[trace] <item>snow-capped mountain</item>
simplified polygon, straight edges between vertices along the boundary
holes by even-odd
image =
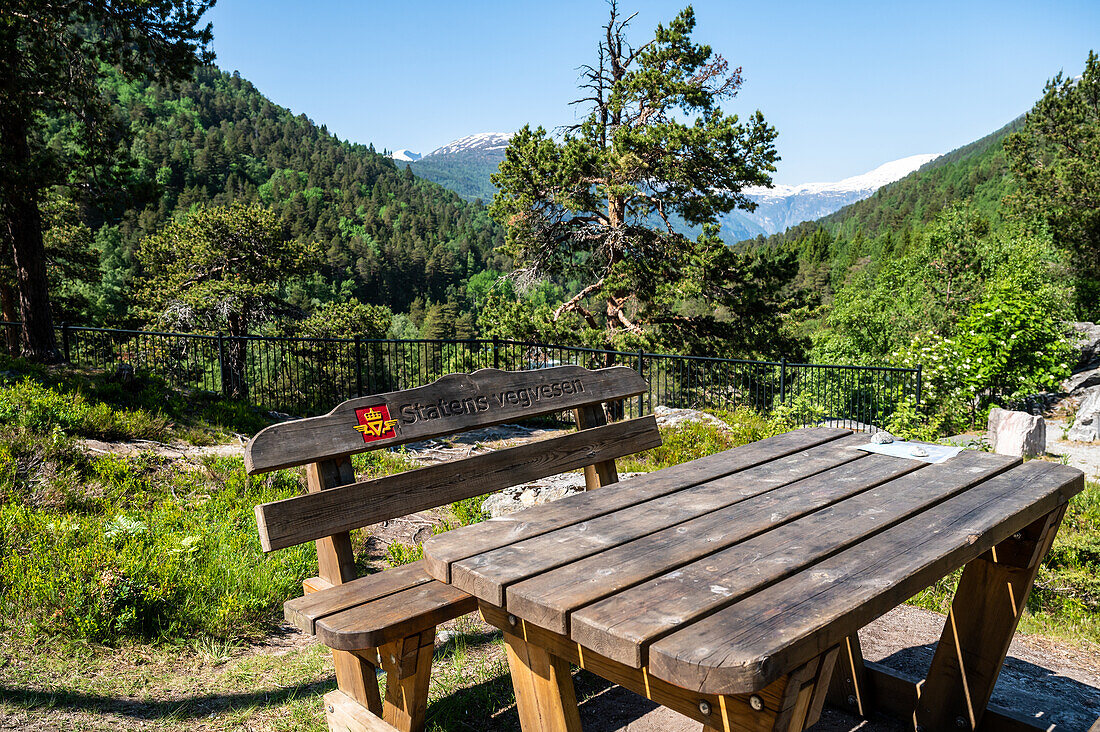
[[[793,185],[778,185],[772,188],[752,187],[745,191],[757,204],[757,209],[751,213],[741,210],[736,210],[722,216],[721,221],[724,238],[728,241],[739,240],[777,233],[804,221],[815,220],[872,195],[880,187],[900,179],[939,156],[938,154],[920,154],[886,163],[866,173],[834,182],[808,183]]]
[[[491,200],[496,191],[489,178],[496,172],[512,134],[508,133],[480,133],[457,139],[426,154],[410,165],[414,174],[438,183],[454,191],[467,200]]]
[[[513,133],[490,133],[480,133],[460,138],[444,145],[423,156],[425,158],[436,156],[476,153],[490,153],[494,151],[499,151],[499,156],[503,160],[503,151],[507,146]]]
[[[422,155],[407,149],[400,149],[389,154],[391,158],[398,161],[409,162],[414,162],[422,158]]]

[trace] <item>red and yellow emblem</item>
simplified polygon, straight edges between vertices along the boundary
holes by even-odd
[[[378,405],[354,410],[359,424],[353,428],[361,433],[365,443],[396,436],[395,430],[398,420],[390,418],[387,405]]]

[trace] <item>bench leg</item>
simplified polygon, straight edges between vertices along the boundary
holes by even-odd
[[[950,729],[974,730],[980,723],[1041,562],[1050,548],[1065,510],[1064,506],[1028,526],[1023,531],[966,565],[959,583],[945,627],[935,652],[927,680],[921,689],[914,717],[915,724],[927,730]]]
[[[382,707],[375,666],[359,656],[346,651],[332,650],[338,689],[377,716],[382,716]]]
[[[504,637],[508,661],[514,688],[522,732],[582,732],[569,663],[544,649],[533,645],[506,631]]]
[[[853,634],[840,643],[836,666],[825,702],[831,706],[861,717],[869,717],[873,706],[858,634]]]
[[[385,698],[382,707],[382,716],[385,721],[401,732],[420,732],[424,727],[429,688],[431,666],[434,649],[435,627],[382,646],[378,649],[383,670],[387,673]]]

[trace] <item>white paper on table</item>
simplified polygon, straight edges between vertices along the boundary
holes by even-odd
[[[956,455],[965,448],[957,446],[948,446],[897,440],[892,443],[886,444],[879,444],[871,443],[857,447],[869,452],[922,461],[927,463],[936,464],[944,462]],[[919,457],[912,454],[912,450],[918,446],[929,454],[923,457]]]

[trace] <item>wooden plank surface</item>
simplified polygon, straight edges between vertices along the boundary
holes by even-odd
[[[370,711],[340,690],[336,689],[323,696],[327,723],[331,732],[401,732]]]
[[[651,674],[687,688],[714,693],[737,693],[761,687],[790,668],[816,656],[937,579],[959,567],[1061,505],[1083,488],[1083,474],[1077,469],[1034,460],[988,480],[897,525],[660,640],[650,647],[648,659]]]
[[[312,592],[284,603],[284,617],[302,631],[312,634],[316,633],[315,622],[321,618],[420,585],[435,581],[426,573],[422,560],[356,579],[319,592]]]
[[[505,516],[432,537],[424,542],[426,569],[432,576],[446,582],[450,580],[450,564],[513,543],[607,514],[624,507],[686,489],[694,485],[728,475],[850,435],[852,431],[829,428],[815,428],[790,432],[666,469],[552,503],[526,509],[517,516]]]
[[[571,619],[571,638],[611,658],[637,667],[645,664],[645,649],[659,638],[733,604],[753,592],[774,583],[977,484],[1019,463],[1019,458],[968,451],[948,462],[926,467],[850,497],[717,552],[574,612]]]
[[[260,505],[255,508],[258,530],[263,551],[272,551],[471,497],[641,451],[660,445],[660,436],[654,416],[639,418],[570,433],[552,438],[462,459]]]
[[[321,618],[316,621],[316,634],[321,642],[333,649],[351,650],[373,647],[413,634],[476,610],[477,601],[456,587],[433,581]]]
[[[667,528],[509,586],[506,592],[506,605],[511,613],[559,633],[569,633],[568,615],[575,610],[748,538],[777,524],[792,520],[837,501],[926,466],[920,462],[881,455],[870,455],[678,525]]]
[[[485,368],[470,374],[450,374],[422,387],[344,401],[326,415],[272,425],[257,433],[245,447],[244,457],[247,473],[254,474],[406,443],[566,410],[607,400],[620,399],[643,393],[649,388],[647,382],[632,369],[622,366],[592,371],[576,366],[568,365],[530,371],[511,372]],[[361,425],[355,410],[382,407],[396,423],[369,443],[355,427]]]
[[[844,463],[865,458],[869,455],[855,446],[867,442],[864,435],[852,435],[845,438],[727,476],[696,485],[689,489],[622,508],[614,512],[514,543],[453,563],[450,570],[452,584],[475,596],[497,605],[504,605],[504,590],[508,585],[637,538],[745,500]],[[571,497],[558,502],[563,505],[573,502]]]

